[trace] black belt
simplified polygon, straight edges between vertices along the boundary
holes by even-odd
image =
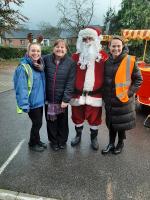
[[[84,91],[86,90],[81,91],[75,88],[74,93],[80,95],[86,96],[87,95],[91,96],[97,94],[101,93],[102,91],[102,89],[100,88],[96,90],[92,91]]]

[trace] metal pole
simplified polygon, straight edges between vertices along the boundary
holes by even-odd
[[[147,45],[147,41],[146,39],[145,44],[143,56],[143,62],[145,59],[146,51]]]

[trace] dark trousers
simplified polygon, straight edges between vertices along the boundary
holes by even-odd
[[[29,113],[28,114],[32,122],[32,128],[31,126],[30,136],[29,145],[32,146],[33,146],[39,143],[40,141],[40,136],[39,132],[41,127],[42,127],[42,123],[43,111],[43,107],[38,107],[40,108],[31,109]]]
[[[126,135],[124,130],[120,131],[117,131],[115,130],[111,127],[109,130],[109,142],[110,144],[114,144],[115,142],[115,140],[118,132],[118,142],[123,142],[124,139],[126,139]]]
[[[65,109],[65,112],[57,115],[57,119],[56,119],[53,121],[47,119],[47,111],[48,107],[46,104],[45,109],[45,113],[47,124],[47,132],[49,141],[53,144],[65,144],[67,141],[69,132],[68,123],[68,108]]]

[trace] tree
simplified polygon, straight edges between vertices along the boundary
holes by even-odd
[[[133,0],[127,1],[129,0],[123,0],[121,5],[121,9],[118,13],[118,16],[123,27],[124,28],[141,29],[148,29],[150,26],[150,11],[149,13],[150,7],[150,1],[148,0]]]
[[[105,17],[104,15],[104,29],[106,34],[112,34],[113,30],[114,32],[114,26],[113,28],[114,21],[116,17],[116,14],[114,9],[110,8],[107,10]]]
[[[41,22],[39,25],[39,29],[43,32],[41,33],[44,34],[48,38],[52,39],[50,38],[54,39],[59,38],[60,34],[60,28],[52,26],[51,24],[45,22]]]
[[[64,29],[66,29],[72,33],[76,36],[77,36],[78,32],[84,27],[88,26],[90,23],[92,19],[94,12],[94,0],[72,0],[64,1],[60,0],[58,4],[57,3],[57,7],[62,16],[59,22],[59,26]]]
[[[18,6],[19,7],[25,2],[22,0],[1,0],[0,5],[0,34],[2,34],[4,32],[9,32],[14,29],[16,29],[18,25],[22,22],[25,22],[29,19],[23,15],[19,12],[19,10],[12,8],[11,5],[14,4]]]
[[[111,15],[111,9],[108,14],[107,12],[105,18],[105,22],[110,22],[110,30],[111,30],[110,34],[121,34],[121,29],[140,29],[138,30],[145,29],[149,29],[150,27],[150,11],[149,13],[150,7],[150,0],[126,0],[122,0],[121,7],[121,8],[116,15]],[[130,52],[138,57],[141,55],[144,48],[144,41],[131,40],[130,42],[129,40],[130,46]],[[149,48],[147,48],[147,57],[150,58],[148,57],[149,53]]]
[[[148,0],[126,0],[122,0],[121,7],[121,8],[116,15],[111,15],[111,11],[109,14],[110,18],[108,19],[107,12],[104,20],[106,21],[110,21],[111,27],[111,32],[113,33],[117,33],[121,31],[121,29],[146,29],[150,28],[150,11],[149,13],[150,7],[150,1]]]

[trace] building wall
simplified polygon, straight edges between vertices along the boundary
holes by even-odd
[[[3,39],[2,42],[3,46],[8,47],[25,48],[26,48],[28,43],[28,40],[26,39],[14,39],[10,38],[12,39]]]
[[[2,38],[2,46],[8,47],[21,48],[26,48],[28,44],[29,43],[27,39],[17,39],[13,38],[7,39]],[[54,45],[55,40],[44,39],[41,44],[43,46],[53,46],[53,43]],[[61,38],[63,39],[70,45],[75,45],[76,43],[76,38]]]
[[[27,39],[14,39],[10,38],[12,39],[3,39],[2,41],[2,45],[6,47],[23,48],[26,48],[28,44],[29,43]],[[50,41],[48,39],[44,39],[44,41],[40,44],[43,46],[50,46]],[[36,42],[36,41],[37,40],[33,41]]]

